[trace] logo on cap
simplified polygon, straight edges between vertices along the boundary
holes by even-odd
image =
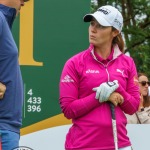
[[[120,28],[122,26],[122,22],[121,24],[118,19],[115,19],[114,21]]]
[[[96,11],[99,11],[105,14],[106,15],[108,15],[111,11],[105,8],[100,8]]]

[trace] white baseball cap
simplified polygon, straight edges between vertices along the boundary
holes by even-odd
[[[99,8],[98,9],[95,13],[91,14],[86,14],[83,19],[84,19],[84,22],[89,22],[92,20],[93,16],[98,22],[100,24],[103,26],[111,26],[115,28],[120,32],[121,32],[123,24],[123,19],[122,15],[115,7],[108,5],[104,6],[103,6]]]

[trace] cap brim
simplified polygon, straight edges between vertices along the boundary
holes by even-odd
[[[111,26],[111,24],[109,24],[109,22],[98,14],[96,13],[92,14],[89,14],[85,15],[83,19],[85,23],[86,22],[89,22],[93,19],[91,18],[95,18],[98,22],[100,24],[103,26]]]
[[[84,22],[90,22],[91,21],[93,17],[92,14],[88,14],[83,17]]]

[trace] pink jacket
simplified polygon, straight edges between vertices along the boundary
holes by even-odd
[[[66,150],[114,150],[114,144],[110,108],[107,102],[101,103],[95,99],[95,92],[91,90],[101,84],[101,83],[109,81],[118,80],[119,84],[119,88],[117,90],[124,98],[123,104],[118,106],[115,109],[117,126],[118,146],[120,148],[132,145],[131,144],[127,134],[126,126],[127,122],[126,117],[124,113],[131,114],[135,113],[138,109],[139,104],[140,100],[139,89],[137,82],[137,73],[136,68],[134,62],[131,57],[122,54],[117,45],[113,48],[112,53],[112,58],[108,62],[103,64],[101,60],[100,62],[97,57],[94,53],[93,47],[91,44],[88,49],[74,56],[67,61],[63,69],[60,81],[60,105],[63,113],[67,119],[72,119],[73,124],[68,133],[66,139],[65,146]]]

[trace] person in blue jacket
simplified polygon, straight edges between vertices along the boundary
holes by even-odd
[[[18,147],[19,143],[20,135],[20,128],[22,124],[22,116],[23,94],[23,82],[20,68],[18,60],[18,49],[14,40],[11,30],[14,20],[20,11],[22,5],[23,7],[24,5],[24,0],[0,0],[0,82],[6,86],[6,89],[5,94],[1,100],[0,101],[0,135],[2,147],[2,150],[11,150],[17,147]]]

